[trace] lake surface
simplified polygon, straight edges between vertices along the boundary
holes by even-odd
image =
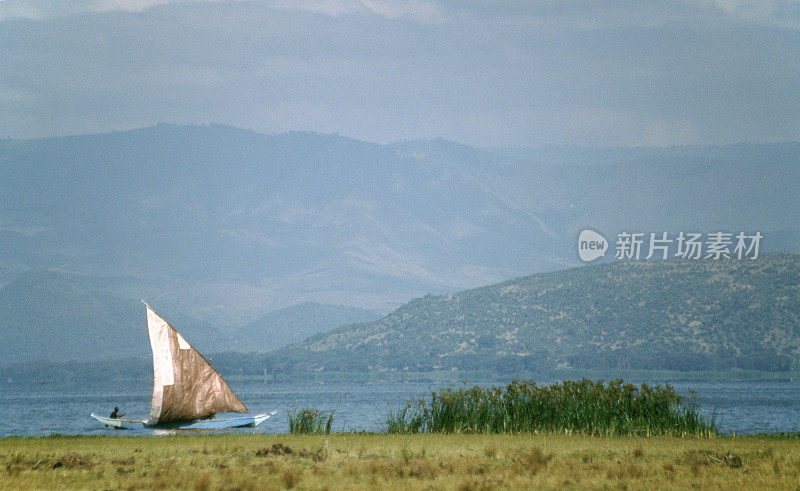
[[[0,407],[4,416],[0,419],[0,436],[19,435],[79,434],[88,435],[114,434],[118,435],[155,434],[153,429],[118,431],[108,430],[88,415],[93,412],[107,416],[116,404],[133,419],[146,419],[148,412],[151,387],[148,383],[134,383],[124,386],[111,386],[96,384],[60,386],[49,384],[27,387],[0,384]],[[230,385],[252,412],[262,412],[293,407],[335,410],[334,430],[356,431],[360,430],[379,431],[389,410],[399,408],[402,403],[443,387],[426,383],[330,384],[265,384],[261,382],[231,381]],[[683,395],[694,389],[704,415],[714,418],[723,433],[793,432],[800,431],[800,382],[685,382],[672,384]],[[232,431],[276,434],[289,432],[286,413],[279,413],[256,428],[237,429]]]

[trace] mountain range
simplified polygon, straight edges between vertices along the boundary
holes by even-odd
[[[0,140],[0,283],[9,284],[26,272],[45,271],[93,279],[100,292],[116,298],[157,299],[161,311],[183,315],[209,325],[243,326],[272,311],[303,302],[344,305],[386,313],[425,293],[444,294],[519,277],[579,265],[575,244],[580,229],[591,228],[611,238],[621,231],[636,232],[718,231],[763,233],[763,251],[798,251],[800,242],[800,143],[658,148],[603,148],[479,149],[442,140],[411,141],[385,145],[314,133],[261,134],[225,126],[159,126],[105,134],[25,140]],[[37,297],[43,313],[63,309],[46,297]]]
[[[599,264],[531,275],[492,285],[441,295],[427,295],[413,300],[386,316],[351,307],[304,303],[271,312],[248,324],[215,326],[175,311],[159,311],[226,374],[258,375],[314,372],[332,374],[474,370],[505,376],[562,369],[671,370],[694,371],[740,369],[782,372],[800,368],[800,253],[776,253],[752,259],[630,261]],[[33,361],[96,363],[101,360],[140,359],[134,366],[146,367],[149,351],[142,305],[134,299],[114,297],[103,290],[108,281],[54,272],[28,272],[0,290],[0,354],[5,364],[22,363],[23,373],[34,373]]]

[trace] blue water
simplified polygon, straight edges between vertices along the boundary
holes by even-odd
[[[145,429],[113,432],[88,416],[92,412],[108,415],[116,404],[130,418],[143,419],[147,417],[151,387],[145,383],[134,383],[124,386],[113,386],[94,384],[59,386],[50,384],[31,387],[0,385],[0,407],[3,415],[0,419],[0,436],[20,435],[78,434],[89,435],[116,434],[154,434],[153,430]],[[442,387],[428,383],[333,384],[266,384],[259,382],[230,381],[232,388],[252,412],[264,412],[276,409],[306,407],[336,411],[334,430],[356,431],[360,430],[379,431],[383,420],[390,408],[395,409],[404,402]],[[726,433],[791,432],[800,431],[800,382],[684,382],[672,384],[678,392],[687,395],[689,390],[694,390],[704,415],[714,418],[721,431]],[[286,413],[280,413],[254,429],[250,428],[236,431],[276,434],[288,432]]]

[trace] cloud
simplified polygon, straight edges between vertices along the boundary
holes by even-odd
[[[743,24],[771,26],[789,29],[800,29],[800,1],[796,0],[697,0],[697,4],[709,8],[714,9]]]
[[[800,58],[800,31],[749,20],[733,6],[706,2],[653,2],[628,10],[613,2],[539,3],[454,3],[413,0],[391,4],[382,0],[302,2],[252,1],[230,2],[136,2],[117,0],[23,2],[5,0],[3,15],[25,4],[29,16],[46,15],[36,20],[4,17],[0,37],[0,135],[20,138],[126,129],[158,123],[223,123],[265,132],[308,130],[382,142],[438,136],[475,145],[616,144],[631,145],[789,140],[800,138],[800,91],[797,86],[796,60]],[[788,15],[779,4],[775,9],[747,14],[758,18]]]
[[[296,10],[335,17],[346,15],[375,15],[390,19],[405,19],[424,24],[439,24],[462,17],[470,17],[474,21],[488,21],[499,19],[538,26],[543,29],[603,29],[627,26],[653,26],[668,23],[701,23],[711,27],[725,22],[740,25],[757,25],[800,30],[800,0],[686,0],[645,2],[635,5],[625,2],[608,1],[594,2],[570,1],[565,2],[502,0],[487,2],[482,0],[222,0],[0,0],[0,20],[18,18],[41,19],[98,12],[143,12],[153,7],[171,4],[243,3],[256,4],[279,10]]]
[[[445,14],[444,9],[434,2],[413,0],[407,1],[365,0],[364,0],[362,2],[372,13],[392,19],[405,18],[414,20],[418,22],[436,24],[443,22],[445,19]]]
[[[11,106],[21,106],[34,103],[36,99],[34,94],[27,90],[12,88],[4,88],[0,87],[0,104]]]
[[[360,1],[354,0],[276,0],[268,4],[275,8],[285,10],[299,10],[331,16],[338,16],[359,13],[364,13],[364,9]]]
[[[372,14],[391,19],[408,19],[423,23],[438,23],[443,21],[445,16],[444,10],[435,2],[423,0],[401,0],[397,1],[377,0],[0,0],[0,20],[11,18],[21,18],[40,19],[97,12],[111,12],[115,11],[134,12],[141,12],[156,6],[171,4],[200,4],[224,1],[230,3],[257,3],[280,10],[298,10],[331,16]]]
[[[141,12],[154,6],[172,3],[184,3],[199,2],[200,0],[92,0],[88,6],[91,10],[100,12],[113,11]],[[216,0],[201,0],[207,2]]]
[[[437,24],[444,21],[446,15],[444,9],[435,2],[423,0],[398,0],[394,1],[380,0],[279,0],[267,3],[272,7],[285,10],[299,10],[331,16],[352,15],[362,15],[371,14],[390,19],[407,19],[426,24]]]
[[[719,27],[724,24],[741,25],[758,25],[800,30],[800,0],[660,0],[635,3],[609,0],[589,2],[579,0],[556,2],[541,0],[520,1],[516,0],[495,0],[491,2],[480,0],[441,0],[440,5],[448,12],[455,12],[483,19],[512,19],[516,22],[525,22],[545,28],[590,29],[610,29],[624,27],[642,27],[669,24],[702,25],[706,27]]]
[[[154,6],[176,3],[203,3],[212,2],[218,0],[0,0],[0,20],[17,18],[40,19],[86,14],[96,12],[124,11],[129,12],[142,12]]]

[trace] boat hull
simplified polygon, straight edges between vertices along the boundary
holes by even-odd
[[[118,418],[110,418],[97,415],[93,413],[90,416],[102,423],[107,427],[119,430],[128,429],[140,428],[144,422],[144,421],[122,419]]]
[[[278,412],[277,410],[269,413],[263,413],[254,415],[230,416],[178,423],[149,425],[146,421],[118,419],[114,419],[101,416],[92,413],[91,416],[108,427],[115,429],[130,429],[143,427],[157,429],[190,430],[210,430],[243,427],[254,427],[260,424]]]
[[[254,427],[261,423],[278,412],[273,410],[273,412],[254,415],[249,415],[225,417],[207,419],[181,423],[167,424],[147,425],[148,427],[162,429],[193,430],[207,430],[231,428],[244,427]]]

